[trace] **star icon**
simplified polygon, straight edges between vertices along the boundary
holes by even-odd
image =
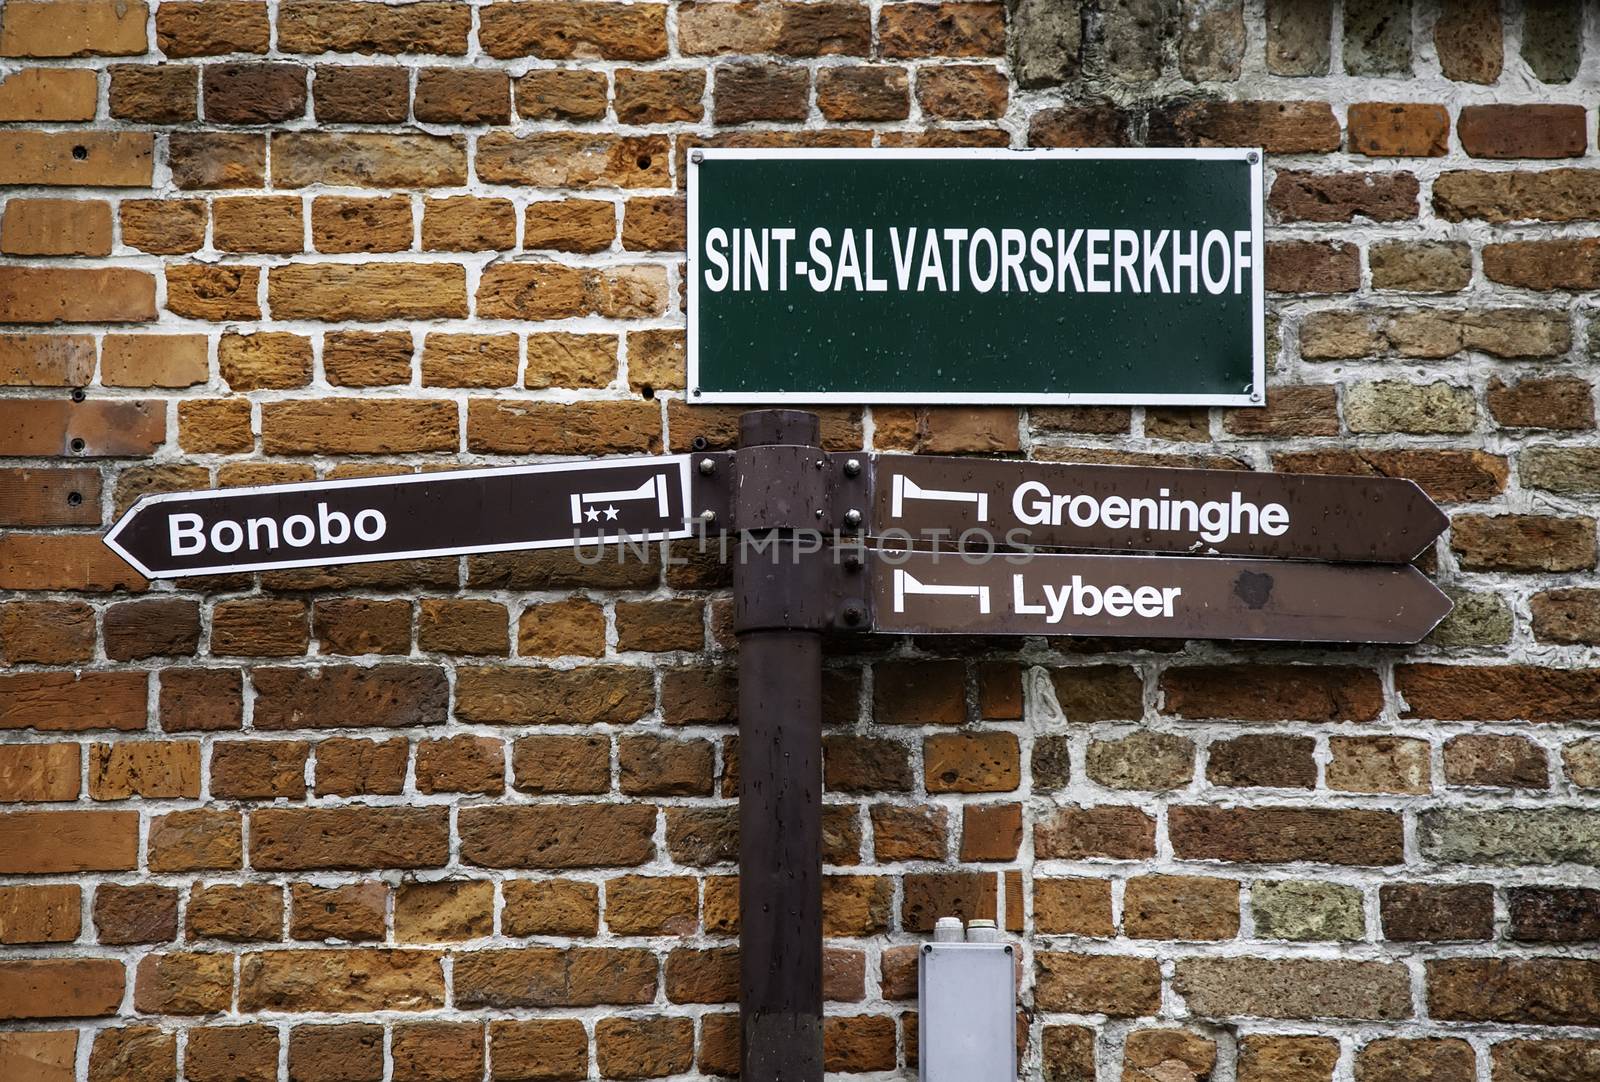
[[[585,513],[585,520],[589,522],[594,522],[598,520],[599,516],[599,512],[594,508],[590,506]]]
[[[608,505],[604,510],[606,519],[608,521],[613,521],[618,519],[619,510],[613,506]]]

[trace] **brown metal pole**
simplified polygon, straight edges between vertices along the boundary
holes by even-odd
[[[820,1082],[823,1077],[821,895],[821,624],[815,590],[799,560],[793,530],[808,524],[791,520],[786,526],[746,532],[736,519],[742,545],[733,572],[739,657],[740,782],[740,877],[742,1078],[747,1082]],[[812,480],[791,468],[779,473],[777,456],[764,456],[761,448],[820,446],[819,418],[800,411],[762,409],[742,416],[736,466],[737,506],[758,506],[767,525],[791,517],[781,510],[800,506],[793,493]],[[761,553],[752,552],[751,540],[764,542]]]

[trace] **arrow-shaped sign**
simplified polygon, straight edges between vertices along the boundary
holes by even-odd
[[[139,500],[106,535],[105,542],[145,576],[155,578],[567,546],[624,540],[641,541],[690,537],[687,519],[689,472],[687,455],[550,464],[153,495]]]
[[[1223,558],[1041,554],[969,562],[951,553],[877,549],[871,553],[872,630],[889,633],[1043,635],[1394,643],[1418,642],[1452,609],[1450,600],[1414,568],[1360,566]],[[972,604],[971,597],[994,598],[994,606]]]
[[[878,455],[873,456],[875,494],[870,533],[880,536],[909,536],[916,542],[959,538],[965,530],[983,530],[995,545],[1074,548],[1386,563],[1407,563],[1436,538],[1449,520],[1413,482],[1401,479],[1116,466],[1091,466],[946,457]]]

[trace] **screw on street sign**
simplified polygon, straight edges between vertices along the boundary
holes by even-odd
[[[1422,639],[1452,608],[1450,600],[1412,566],[1356,566],[1305,562],[1196,557],[1045,554],[969,561],[948,553],[877,550],[870,564],[873,630],[886,633],[1183,638],[1325,642],[1409,643]]]
[[[1260,152],[1247,149],[816,149],[704,148],[690,154],[688,184],[688,370],[691,401],[752,403],[829,402],[1262,405],[1264,389],[1262,162]]]
[[[104,541],[147,578],[353,563],[627,541],[654,541],[688,537],[689,459],[681,456],[548,464],[154,495],[139,500],[107,534]]]
[[[965,531],[979,531],[997,543],[1101,550],[1207,554],[1401,564],[1415,557],[1448,526],[1448,517],[1412,482],[1404,479],[1256,473],[1239,471],[1057,464],[940,457],[874,455],[873,534],[958,542]]]

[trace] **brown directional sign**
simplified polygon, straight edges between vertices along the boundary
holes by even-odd
[[[948,552],[878,550],[870,556],[873,631],[890,633],[1107,636],[1339,642],[1408,643],[1419,641],[1451,610],[1451,601],[1411,566],[1380,567],[1224,558],[1032,554],[970,562]]]
[[[1308,559],[1374,563],[1404,563],[1418,554],[1448,526],[1448,519],[1413,482],[1398,479],[1119,466],[1094,466],[940,457],[874,455],[872,534],[892,537],[905,530],[919,543],[941,536],[954,542],[966,531],[982,531],[1002,545]],[[968,547],[987,544],[974,534]]]
[[[136,502],[105,537],[105,542],[145,576],[153,578],[554,547],[626,539],[636,541],[687,537],[689,459],[682,455],[482,469],[155,495]]]

